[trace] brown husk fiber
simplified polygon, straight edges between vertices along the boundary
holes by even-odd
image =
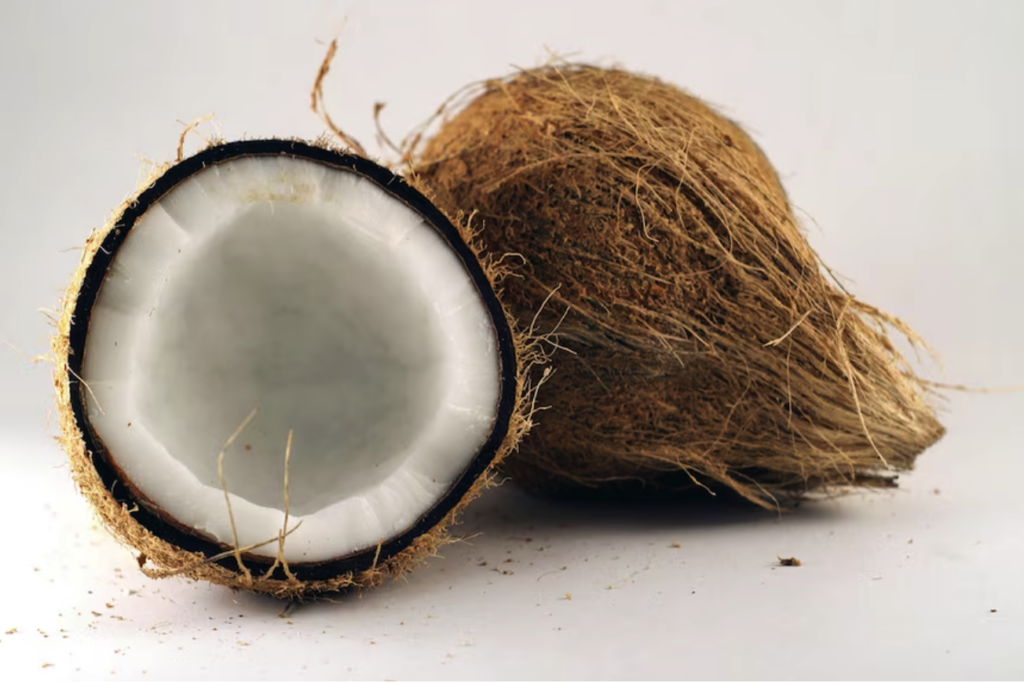
[[[801,232],[775,170],[740,126],[676,87],[645,76],[573,63],[528,70],[468,88],[445,104],[432,122],[403,148],[415,183],[445,210],[474,212],[489,254],[520,253],[526,264],[504,284],[504,303],[524,326],[558,330],[555,371],[539,397],[550,409],[539,414],[534,432],[502,466],[518,484],[544,492],[568,493],[724,487],[767,507],[808,493],[893,485],[894,472],[911,468],[917,455],[943,435],[926,387],[890,342],[893,330],[918,345],[921,341],[902,322],[854,298],[831,276]]]
[[[74,273],[60,304],[57,330],[52,340],[53,376],[60,427],[60,443],[70,459],[72,475],[79,490],[91,503],[100,521],[120,542],[134,550],[141,569],[152,578],[180,576],[290,599],[301,599],[350,588],[374,588],[389,578],[404,575],[437,554],[440,548],[459,539],[451,530],[463,508],[498,481],[495,468],[516,446],[530,428],[537,388],[528,378],[532,368],[545,360],[536,339],[516,329],[514,318],[506,312],[512,326],[518,361],[517,399],[507,434],[490,468],[483,473],[452,511],[439,523],[398,554],[380,560],[373,568],[359,573],[346,573],[325,581],[304,582],[290,575],[285,579],[270,578],[271,571],[261,574],[258,567],[235,569],[228,569],[212,562],[201,554],[188,552],[167,542],[136,521],[132,510],[118,503],[107,489],[98,475],[72,412],[69,392],[86,390],[79,384],[72,389],[68,377],[69,334],[72,324],[87,324],[87,321],[73,321],[72,316],[85,273],[107,234],[128,205],[171,165],[155,165],[135,194],[118,207],[104,227],[93,232],[85,244],[80,265]],[[468,221],[457,211],[449,216],[465,240],[478,255],[492,285],[499,283],[507,274],[507,267],[481,252]],[[324,138],[313,144],[330,148],[331,142]]]

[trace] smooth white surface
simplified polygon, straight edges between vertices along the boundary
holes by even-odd
[[[863,299],[906,318],[941,354],[946,372],[924,365],[930,377],[990,386],[1024,382],[1021,257],[1024,252],[1024,77],[1024,4],[1016,2],[523,2],[511,3],[176,3],[0,4],[4,147],[0,195],[5,217],[0,263],[0,336],[30,354],[44,352],[49,329],[36,307],[52,306],[74,264],[87,227],[97,225],[135,182],[137,159],[173,156],[181,121],[215,112],[226,134],[316,136],[323,127],[306,109],[311,82],[332,32],[350,16],[326,90],[333,117],[372,149],[372,103],[387,100],[382,123],[399,138],[459,86],[542,60],[545,48],[654,73],[693,89],[748,125],[779,169],[791,197],[806,214],[811,243]],[[93,529],[52,441],[48,369],[0,348],[1,482],[16,482],[0,503],[11,553],[0,566],[0,581],[11,587],[0,610],[0,660],[6,676],[106,678],[633,678],[1024,678],[1024,624],[1021,394],[954,395],[943,412],[950,434],[924,456],[898,492],[805,507],[779,521],[770,514],[707,506],[633,511],[536,502],[504,489],[475,504],[459,532],[475,536],[405,582],[279,619],[276,603],[177,580],[150,582],[138,574],[130,555]],[[779,555],[800,557],[804,567],[771,569]]]
[[[239,159],[208,167],[177,186],[145,212],[125,239],[96,298],[82,369],[90,420],[115,460],[136,486],[178,521],[225,542],[247,547],[275,538],[285,525],[283,465],[289,431],[294,433],[289,468],[290,525],[284,555],[290,561],[323,561],[364,549],[407,530],[443,496],[487,440],[497,411],[500,366],[493,327],[472,278],[441,236],[416,213],[369,179],[307,160],[273,157]],[[233,529],[223,496],[218,461],[221,450],[235,525]],[[254,548],[256,553],[276,557],[277,542]]]

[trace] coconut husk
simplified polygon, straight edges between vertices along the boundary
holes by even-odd
[[[185,577],[288,599],[304,599],[343,590],[373,588],[391,578],[404,575],[434,557],[441,547],[460,539],[451,531],[463,509],[485,490],[501,482],[495,467],[511,452],[530,429],[539,382],[530,382],[531,370],[546,359],[536,337],[518,329],[508,311],[517,358],[516,399],[506,434],[491,463],[474,481],[463,496],[444,518],[392,557],[380,557],[381,545],[371,567],[359,572],[347,572],[326,580],[308,581],[298,579],[281,557],[288,534],[295,529],[294,525],[282,530],[280,536],[262,545],[279,544],[278,559],[268,570],[264,564],[247,563],[252,548],[224,546],[219,554],[192,553],[167,541],[135,518],[140,508],[120,502],[116,484],[104,481],[87,446],[72,407],[72,392],[89,392],[89,388],[69,367],[71,327],[88,322],[74,320],[75,307],[88,269],[110,231],[115,230],[122,213],[172,164],[152,164],[135,191],[111,216],[107,224],[92,233],[85,244],[79,264],[61,300],[50,353],[54,363],[53,379],[60,430],[59,441],[69,458],[73,479],[81,494],[89,501],[101,523],[124,545],[133,551],[142,571],[152,578]],[[475,229],[460,211],[448,217],[477,256],[491,286],[497,285],[508,275],[507,265],[483,252],[475,238]],[[337,150],[329,138],[324,137],[311,144]],[[183,161],[183,148],[179,143],[177,163]],[[214,139],[207,146],[220,143]]]
[[[893,344],[891,334],[922,343],[906,324],[848,294],[809,245],[771,163],[739,125],[677,87],[646,76],[574,63],[528,70],[471,87],[444,105],[427,131],[412,136],[405,148],[413,182],[445,210],[475,212],[488,254],[520,254],[526,265],[504,284],[503,301],[524,328],[557,329],[556,369],[540,397],[551,409],[541,413],[532,436],[502,466],[514,481],[530,489],[559,493],[671,490],[690,487],[728,488],[765,507],[813,492],[893,485],[895,472],[912,468],[916,457],[943,435],[927,388]]]

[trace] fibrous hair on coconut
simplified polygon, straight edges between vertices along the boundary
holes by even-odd
[[[895,472],[911,468],[918,455],[942,436],[926,383],[919,379],[891,341],[893,332],[921,342],[901,321],[855,298],[840,285],[807,242],[772,164],[740,126],[676,86],[642,75],[579,64],[561,64],[523,71],[469,88],[441,108],[435,121],[410,138],[405,151],[417,185],[446,210],[477,211],[483,242],[496,253],[519,253],[526,262],[518,277],[506,283],[503,300],[520,322],[532,320],[552,290],[551,302],[539,315],[542,326],[561,320],[554,373],[540,397],[553,408],[543,413],[529,441],[502,465],[518,484],[541,491],[570,493],[672,490],[697,486],[732,490],[765,507],[808,493],[893,485]]]
[[[326,141],[248,140],[213,144],[191,156],[160,166],[88,241],[63,301],[53,348],[62,444],[69,456],[75,481],[108,530],[138,553],[139,566],[151,577],[183,576],[291,599],[351,588],[372,587],[412,569],[453,539],[450,529],[461,509],[495,481],[494,468],[529,430],[533,396],[526,374],[543,356],[506,314],[496,295],[504,266],[483,254],[461,212],[445,215],[399,177],[365,158],[336,150]]]

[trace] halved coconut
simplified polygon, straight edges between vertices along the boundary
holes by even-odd
[[[70,290],[56,343],[58,392],[67,447],[80,485],[112,530],[141,552],[151,574],[181,574],[285,596],[371,584],[386,574],[398,574],[436,549],[454,515],[523,432],[514,337],[487,273],[456,227],[423,196],[391,172],[362,158],[299,142],[261,139],[213,146],[167,169],[90,242]]]

